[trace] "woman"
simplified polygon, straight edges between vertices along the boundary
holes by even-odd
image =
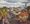
[[[9,24],[9,22],[6,16],[4,16],[2,22],[3,20],[3,24]]]

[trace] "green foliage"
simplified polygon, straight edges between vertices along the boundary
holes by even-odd
[[[29,21],[30,19],[30,13],[29,9],[30,11],[30,6],[28,6],[27,9],[29,14],[28,19]]]
[[[8,11],[7,12],[7,7],[2,7],[4,8],[0,8],[0,13],[3,15],[1,16],[6,16]]]
[[[30,8],[30,6],[29,6],[25,9],[29,10]]]

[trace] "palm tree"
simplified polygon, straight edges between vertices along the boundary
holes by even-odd
[[[4,7],[0,9],[3,17],[3,15],[6,16],[7,14],[7,7]]]

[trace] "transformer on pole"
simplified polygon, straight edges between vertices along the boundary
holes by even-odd
[[[28,3],[30,3],[30,0],[28,0],[23,2],[21,1],[19,2],[25,3],[25,8],[26,8]]]

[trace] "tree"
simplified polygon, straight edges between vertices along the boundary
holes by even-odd
[[[28,20],[30,20],[30,6],[29,6],[25,9],[27,9],[29,15]]]
[[[6,7],[2,7],[4,8],[0,8],[0,13],[3,15],[1,16],[6,16],[8,11],[6,10],[9,8]]]

